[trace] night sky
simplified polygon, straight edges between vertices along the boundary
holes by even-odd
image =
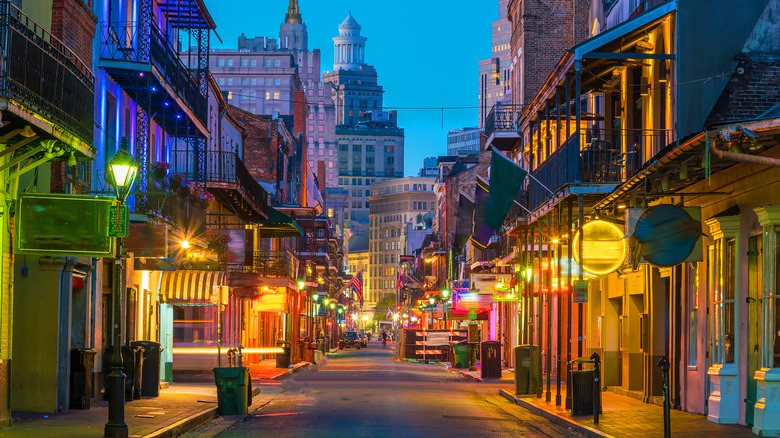
[[[424,157],[446,155],[446,132],[450,129],[477,125],[478,83],[478,61],[491,55],[491,23],[498,18],[497,0],[479,0],[424,1],[416,0],[371,1],[343,0],[300,0],[299,5],[309,36],[309,48],[322,50],[322,72],[332,70],[333,52],[332,38],[337,34],[339,25],[350,11],[362,27],[361,34],[368,38],[366,49],[366,63],[376,66],[380,83],[385,89],[384,103],[386,107],[399,110],[399,125],[406,129],[405,175],[417,175]],[[217,26],[217,32],[223,41],[212,38],[212,48],[235,48],[238,36],[243,32],[247,37],[266,36],[278,39],[279,27],[287,11],[289,0],[205,0]],[[445,110],[443,127],[441,110],[404,109],[423,107],[469,107]]]

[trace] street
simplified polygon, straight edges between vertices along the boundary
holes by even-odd
[[[319,437],[488,437],[511,436],[540,437],[579,436],[511,404],[498,395],[497,386],[469,381],[455,374],[448,374],[443,366],[393,361],[391,345],[384,349],[378,341],[361,350],[350,349],[329,355],[323,364],[284,380],[280,386],[263,386],[260,394],[277,393],[243,421],[217,435],[222,438],[271,436],[276,437],[314,436]],[[195,431],[191,436],[202,436]]]

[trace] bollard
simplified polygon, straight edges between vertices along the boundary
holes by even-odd
[[[599,415],[601,408],[601,398],[600,375],[600,357],[597,353],[593,353],[590,358],[594,364],[594,385],[593,389],[594,393],[593,406],[594,424],[599,424]]]
[[[662,369],[663,392],[663,404],[664,426],[664,438],[671,438],[670,412],[670,401],[668,391],[668,374],[670,367],[669,361],[664,356],[658,361],[657,366]]]

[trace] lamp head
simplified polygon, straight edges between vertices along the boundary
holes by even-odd
[[[429,302],[432,306],[434,304],[436,300],[435,297],[431,297],[429,298]]]
[[[448,289],[444,289],[442,292],[442,297],[445,298],[445,299],[449,297],[450,293],[450,291]]]
[[[114,156],[108,164],[110,175],[117,194],[117,198],[122,200],[126,199],[133,186],[138,170],[138,166],[130,153],[126,149],[127,144],[126,139],[123,139],[120,149]]]

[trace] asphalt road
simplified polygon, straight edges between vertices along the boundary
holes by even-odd
[[[576,437],[580,436],[532,414],[498,395],[499,386],[467,380],[457,374],[450,374],[441,366],[393,361],[390,346],[383,350],[381,343],[373,343],[367,349],[347,350],[331,355],[318,366],[295,374],[280,383],[268,382],[262,386],[260,399],[246,418],[236,420],[222,430],[213,427],[211,432],[191,436],[244,437],[458,437]]]

